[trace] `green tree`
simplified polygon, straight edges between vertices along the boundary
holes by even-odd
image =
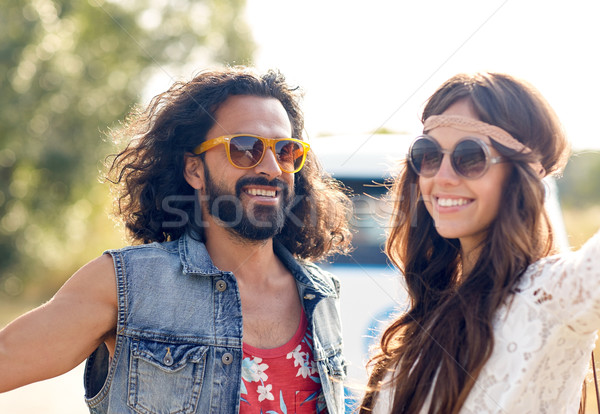
[[[245,1],[193,0],[162,1],[140,0],[111,1],[95,0],[9,0],[4,2],[0,16],[0,177],[0,291],[17,294],[24,282],[41,282],[57,272],[66,277],[80,262],[86,248],[94,249],[94,255],[100,254],[105,236],[113,231],[105,220],[108,190],[98,185],[97,180],[103,159],[114,150],[104,139],[105,132],[128,113],[132,106],[139,101],[145,86],[157,73],[175,74],[192,61],[197,69],[223,64],[249,63],[253,48],[248,29],[241,17]]]
[[[584,151],[573,154],[566,167],[563,176],[557,182],[562,206],[566,208],[576,208],[580,209],[600,204],[600,152],[596,151]]]

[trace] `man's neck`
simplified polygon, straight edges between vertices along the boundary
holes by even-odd
[[[205,244],[208,252],[215,266],[221,270],[233,272],[238,279],[242,278],[246,279],[251,277],[254,279],[268,276],[274,270],[280,268],[281,263],[273,251],[273,239],[269,239],[260,241],[249,240],[238,237],[222,227],[214,226],[207,228],[205,232],[206,240]]]

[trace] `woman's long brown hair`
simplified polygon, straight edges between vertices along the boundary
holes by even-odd
[[[442,113],[455,102],[465,99],[469,100],[482,121],[502,128],[534,151],[531,155],[518,154],[492,141],[492,145],[513,165],[502,190],[502,204],[480,247],[486,254],[479,255],[473,270],[466,274],[462,274],[460,245],[458,239],[445,239],[439,235],[421,197],[417,176],[406,164],[391,190],[394,207],[391,232],[386,243],[386,253],[403,274],[410,299],[410,309],[391,324],[383,334],[379,351],[371,361],[373,369],[360,413],[371,412],[384,377],[392,378],[393,398],[392,413],[419,413],[424,406],[427,398],[431,397],[428,413],[458,413],[475,384],[477,377],[491,354],[494,346],[492,320],[497,309],[508,301],[513,289],[528,266],[540,258],[555,252],[552,230],[543,206],[545,189],[540,177],[527,165],[536,155],[548,173],[556,172],[565,164],[568,154],[568,144],[554,112],[536,90],[524,82],[503,74],[482,73],[474,75],[457,75],[446,82],[431,96],[423,112],[422,120]]]

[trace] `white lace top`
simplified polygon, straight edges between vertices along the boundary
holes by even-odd
[[[462,409],[460,414],[508,413],[531,414],[552,413],[569,414],[578,412],[582,386],[596,338],[596,331],[600,326],[600,233],[599,232],[578,251],[545,258],[531,265],[523,276],[516,293],[507,304],[499,309],[494,321],[494,333],[495,343],[493,353],[485,365]],[[390,414],[393,398],[393,387],[385,385],[376,400],[375,414]]]

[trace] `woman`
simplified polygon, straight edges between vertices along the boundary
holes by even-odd
[[[552,229],[543,206],[545,191],[542,177],[562,170],[569,154],[566,138],[552,109],[534,88],[522,81],[503,74],[483,73],[474,75],[457,75],[446,82],[431,96],[423,112],[424,134],[416,139],[410,149],[407,164],[391,190],[395,204],[392,230],[386,245],[387,254],[403,273],[411,301],[409,310],[390,325],[382,336],[380,352],[372,359],[373,369],[361,413],[576,413],[580,403],[581,389],[600,319],[600,236],[595,236],[579,252],[557,255]]]

